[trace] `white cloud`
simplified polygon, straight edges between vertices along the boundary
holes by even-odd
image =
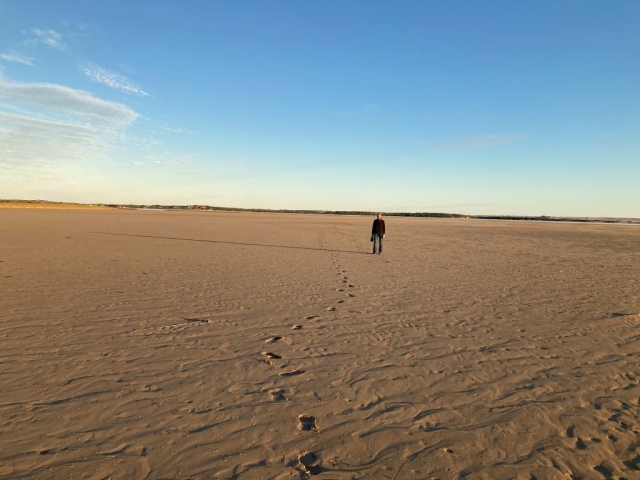
[[[8,164],[14,166],[20,166],[45,165],[50,163],[102,158],[106,149],[114,144],[119,138],[117,133],[90,126],[62,121],[41,119],[31,116],[18,115],[0,112],[0,164]]]
[[[21,63],[27,65],[33,66],[33,58],[25,56],[23,54],[16,52],[0,54],[0,59],[11,62]]]
[[[190,163],[191,159],[188,155],[184,155],[180,156],[176,156],[163,160],[155,160],[154,163],[161,166],[173,166],[185,164]]]
[[[468,149],[489,147],[519,141],[525,138],[525,135],[517,134],[512,134],[508,135],[504,134],[494,134],[492,135],[483,135],[471,137],[450,142],[443,143],[435,146],[430,150],[437,151],[443,151],[463,149]]]
[[[103,100],[88,93],[59,85],[43,83],[26,83],[9,81],[0,75],[0,104],[0,165],[9,166],[12,174],[44,171],[54,165],[62,165],[70,161],[106,159],[109,151],[130,141],[124,132],[140,115],[123,104]]]
[[[134,161],[133,164],[137,166],[152,167],[170,167],[187,164],[191,162],[190,156],[186,155],[182,155],[180,156],[176,156],[170,157],[160,160],[151,158],[149,162]]]
[[[66,45],[63,40],[61,34],[53,30],[47,30],[33,29],[32,31],[36,36],[38,41],[47,46],[62,51],[66,49]]]
[[[40,108],[49,111],[80,118],[85,121],[124,126],[132,124],[139,116],[139,114],[123,104],[102,100],[86,92],[55,84],[41,83],[25,83],[8,81],[0,75],[0,97],[18,103]]]
[[[160,128],[165,131],[173,133],[184,133],[185,131],[185,130],[181,128],[177,128],[166,126],[161,126]]]
[[[177,127],[173,127],[169,125],[164,124],[159,126],[160,129],[167,132],[174,133],[179,134],[177,133],[193,134],[196,132],[183,128]]]
[[[91,63],[85,63],[78,66],[78,70],[84,74],[92,80],[112,88],[136,95],[144,96],[148,95],[141,87],[134,83],[125,76]]]

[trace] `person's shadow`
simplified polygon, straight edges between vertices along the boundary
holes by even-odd
[[[252,243],[234,242],[204,239],[197,239],[173,237],[146,235],[106,232],[93,232],[93,233],[106,235],[148,238],[171,240],[179,241],[211,243],[250,246],[255,246],[269,248],[278,248],[293,249],[317,251],[333,252],[357,254],[367,255],[367,252],[332,249],[312,248],[313,247],[292,246]]]

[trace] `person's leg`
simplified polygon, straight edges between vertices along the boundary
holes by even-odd
[[[378,238],[378,236],[377,234],[373,234],[373,254],[377,253],[376,252],[376,242]]]
[[[378,252],[380,255],[383,251],[383,236],[381,235],[379,235],[379,245]]]

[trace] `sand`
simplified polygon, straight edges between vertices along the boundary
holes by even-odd
[[[0,213],[0,478],[56,478],[385,479],[640,479],[640,228],[631,226],[388,218],[384,255],[370,255],[369,229],[373,217],[197,212],[2,209]]]

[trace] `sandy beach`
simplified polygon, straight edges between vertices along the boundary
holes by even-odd
[[[640,228],[634,226],[435,219],[388,218],[384,255],[372,256],[369,238],[372,218],[346,216],[106,210],[46,210],[5,208],[0,211],[0,478],[180,479],[189,478],[246,479],[624,479],[640,479]]]

